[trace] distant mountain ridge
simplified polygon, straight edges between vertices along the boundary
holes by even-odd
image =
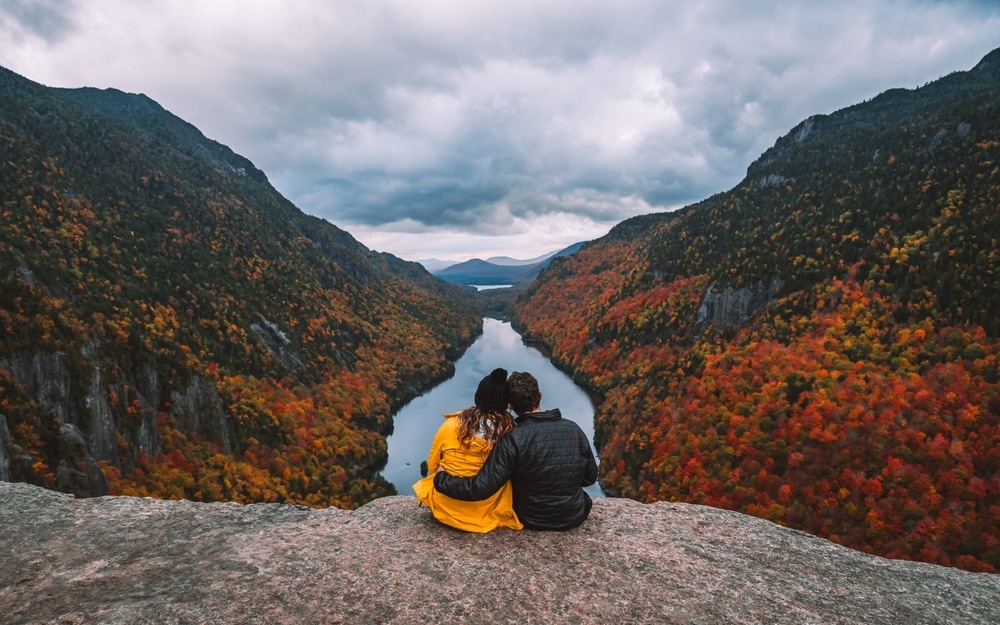
[[[565,248],[562,250],[548,253],[529,259],[517,259],[506,256],[495,256],[484,260],[494,265],[515,266],[531,265],[542,262],[557,255],[571,253],[564,251],[569,248]],[[575,244],[578,248],[579,244]]]
[[[433,277],[419,265],[372,251],[329,222],[305,214],[280,195],[254,165],[147,98],[115,90],[47,88],[0,67],[0,435],[0,480],[19,480],[82,495],[117,493],[209,500],[286,501],[310,505],[352,507],[394,490],[377,476],[393,408],[454,369],[451,363],[482,329],[478,306],[465,291]]]
[[[549,265],[552,259],[569,255],[578,250],[584,244],[580,242],[554,252],[530,260],[518,260],[507,257],[494,257],[489,260],[474,259],[454,264],[431,272],[436,276],[451,282],[469,285],[484,285],[525,284],[534,279],[540,271]]]
[[[459,261],[444,260],[433,258],[429,259],[424,259],[416,261],[426,269],[427,271],[432,273],[458,263]]]
[[[545,342],[557,362],[605,397],[594,415],[602,482],[609,490],[643,501],[667,500],[706,504],[764,517],[865,551],[983,571],[1000,571],[1000,514],[1000,316],[1000,86],[1000,49],[991,52],[971,70],[955,72],[916,90],[891,89],[866,102],[800,122],[748,167],[746,179],[734,188],[677,211],[630,218],[568,258],[553,260],[517,301],[515,322],[523,335]]]

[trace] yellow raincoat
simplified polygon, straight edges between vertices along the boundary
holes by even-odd
[[[488,499],[477,501],[462,501],[450,498],[434,489],[433,479],[438,467],[442,466],[449,474],[460,477],[475,476],[486,460],[492,448],[484,439],[475,436],[468,445],[463,444],[459,438],[460,427],[459,418],[461,411],[444,415],[445,421],[436,433],[428,459],[428,476],[414,484],[413,488],[420,503],[427,506],[440,522],[464,531],[485,533],[501,527],[517,530],[523,529],[523,525],[515,514],[512,504],[512,488],[509,481]]]

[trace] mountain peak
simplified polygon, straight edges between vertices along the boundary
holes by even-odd
[[[974,67],[972,71],[987,74],[1000,75],[1000,48],[997,48],[989,53]]]

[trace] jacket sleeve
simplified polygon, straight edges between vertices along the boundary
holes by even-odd
[[[584,477],[581,486],[589,486],[595,483],[598,477],[598,467],[589,442],[584,434],[582,437],[582,446],[586,464],[585,468]]]
[[[516,461],[516,449],[511,436],[503,436],[496,444],[489,457],[476,475],[466,478],[454,477],[443,471],[436,473],[434,480],[435,489],[451,498],[466,501],[476,501],[486,499],[500,489],[511,477]]]
[[[428,458],[428,473],[433,474],[437,469],[440,464],[443,454],[445,443],[448,437],[448,425],[446,421],[439,428],[432,443]]]

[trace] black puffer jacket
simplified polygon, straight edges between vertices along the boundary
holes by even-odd
[[[586,436],[576,423],[561,418],[559,409],[526,414],[518,418],[516,427],[500,439],[477,475],[469,478],[459,478],[441,472],[436,475],[434,482],[437,491],[455,499],[470,501],[485,499],[499,489],[509,478],[513,482],[513,509],[527,528],[547,530],[561,530],[576,527],[586,519],[591,506],[590,497],[581,489],[597,480],[597,465]]]

